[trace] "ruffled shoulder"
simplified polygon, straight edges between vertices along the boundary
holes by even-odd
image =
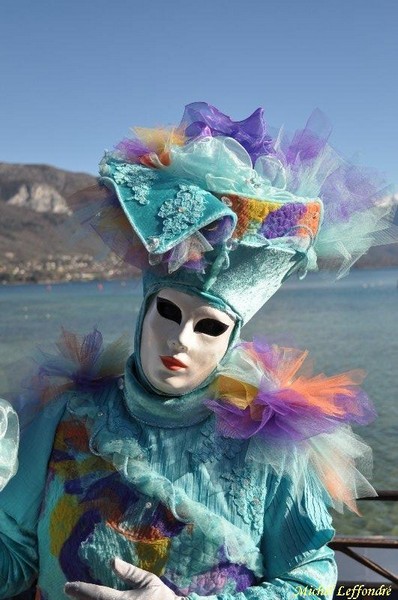
[[[308,359],[308,352],[279,346],[257,339],[252,343],[242,343],[232,351],[230,360],[220,368],[219,374],[213,386],[213,397],[206,401],[207,406],[215,413],[218,433],[225,437],[250,440],[247,459],[265,461],[279,473],[290,476],[297,486],[301,486],[309,472],[317,478],[330,497],[331,505],[341,511],[344,505],[357,512],[355,501],[358,497],[375,495],[375,491],[367,480],[371,470],[372,460],[371,450],[351,429],[351,425],[366,425],[374,419],[376,414],[370,399],[359,386],[365,376],[364,371],[356,370],[332,376],[322,374],[312,375],[312,363]],[[289,460],[289,456],[297,456],[299,460]]]
[[[100,330],[94,328],[92,332],[85,335],[81,335],[62,329],[60,336],[54,347],[51,351],[38,350],[35,356],[24,364],[19,390],[11,389],[7,398],[18,413],[22,428],[29,424],[36,414],[62,394],[66,392],[74,391],[80,393],[100,391],[123,376],[125,364],[129,354],[129,343],[127,334],[106,346]]]

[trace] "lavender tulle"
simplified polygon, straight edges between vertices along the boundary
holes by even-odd
[[[83,337],[80,346],[73,346],[69,345],[65,338],[65,331],[57,344],[59,351],[59,355],[53,355],[42,352],[43,362],[39,367],[38,372],[39,379],[43,381],[50,377],[60,378],[64,378],[71,381],[75,387],[82,391],[90,391],[98,385],[98,374],[99,366],[98,362],[103,349],[103,336],[95,327],[94,330]]]
[[[149,154],[151,151],[149,147],[143,142],[137,138],[125,138],[117,144],[115,148],[118,152],[122,158],[129,162],[134,163],[139,162],[139,158],[144,155]]]
[[[348,220],[353,214],[371,208],[386,195],[386,184],[380,176],[370,169],[360,167],[345,159],[335,151],[328,141],[332,130],[332,127],[327,117],[317,108],[309,118],[304,128],[298,130],[291,136],[281,133],[275,143],[275,155],[280,161],[287,173],[287,180],[286,187],[290,192],[309,196],[319,196],[324,204],[326,225]]]

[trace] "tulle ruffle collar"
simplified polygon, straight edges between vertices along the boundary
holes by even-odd
[[[121,376],[120,365],[127,348],[123,340],[104,347],[102,336],[95,330],[82,338],[64,331],[57,346],[58,354],[43,354],[36,374],[25,380],[23,390],[14,400],[19,408],[30,417],[65,392],[73,394],[69,405],[73,412],[88,421],[94,436],[102,430],[109,444],[114,435],[106,429],[121,415],[125,436],[117,442],[121,458],[139,451],[133,429],[138,423],[167,429],[186,427],[211,421],[215,443],[246,441],[245,460],[267,465],[279,475],[289,477],[294,481],[299,495],[309,472],[313,472],[331,498],[331,504],[341,510],[344,504],[356,511],[355,498],[375,493],[363,473],[368,477],[371,465],[371,450],[351,430],[351,425],[365,425],[376,416],[371,403],[358,384],[363,380],[363,372],[353,371],[330,377],[323,374],[313,375],[305,351],[269,344],[263,340],[239,344],[233,348],[218,369],[213,383],[183,396],[172,398],[158,395],[145,389],[135,372],[134,355],[127,360],[125,376]],[[297,461],[287,460],[293,454],[299,457],[301,475],[297,477]]]

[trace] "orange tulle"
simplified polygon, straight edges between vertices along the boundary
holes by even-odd
[[[173,145],[182,146],[185,144],[186,140],[183,130],[176,128],[166,129],[168,128],[151,128],[135,127],[133,130],[136,135],[154,152],[158,155],[161,155],[168,147]]]
[[[361,405],[356,401],[357,386],[361,384],[366,376],[365,372],[361,370],[354,370],[328,377],[322,373],[314,376],[309,372],[312,368],[312,364],[304,364],[308,356],[308,351],[272,346],[272,352],[259,354],[252,344],[246,344],[245,349],[254,360],[260,361],[263,366],[274,378],[280,390],[289,389],[300,396],[300,401],[304,400],[307,405],[321,410],[327,416],[342,416],[347,412],[354,414],[361,414]],[[342,394],[345,398],[343,406],[338,400]],[[289,399],[290,402],[296,402],[293,394]],[[300,369],[304,374],[299,374]]]
[[[62,332],[59,339],[56,344],[61,353],[64,357],[69,358],[75,363],[80,365],[83,368],[87,367],[92,358],[91,347],[84,343],[81,338],[76,333],[70,332],[62,328]]]
[[[252,344],[246,344],[245,349],[254,360],[259,361],[267,371],[275,375],[278,381],[282,384],[281,387],[289,387],[293,378],[302,366],[308,355],[308,351],[304,351],[296,349],[272,346],[272,352],[269,353],[259,354]]]
[[[360,406],[356,399],[356,391],[354,388],[362,382],[365,377],[365,373],[360,370],[355,370],[329,377],[320,374],[311,378],[299,377],[290,385],[290,389],[296,392],[306,399],[309,405],[319,408],[326,414],[330,416],[343,416],[347,411],[354,414],[360,414]],[[344,394],[344,405],[337,403],[335,399]],[[350,403],[350,398],[356,400]]]
[[[336,464],[334,468],[326,466],[323,467],[323,472],[319,474],[329,495],[336,501],[343,503],[345,505],[353,512],[360,515],[355,499],[352,494],[352,490],[343,479],[339,472],[339,465]],[[339,462],[335,454],[334,459],[338,464]],[[346,472],[346,466],[344,471],[341,472]]]

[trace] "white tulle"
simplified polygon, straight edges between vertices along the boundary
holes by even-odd
[[[273,186],[264,173],[253,168],[251,158],[245,149],[234,138],[221,137],[205,137],[182,146],[171,147],[172,163],[167,169],[168,174],[182,179],[187,178],[203,188],[220,195],[225,194],[232,194],[259,199],[291,202],[298,199],[296,195],[291,194],[288,189]]]
[[[17,459],[19,440],[19,428],[17,415],[8,402],[4,400],[0,399],[0,489],[1,491],[16,472],[18,464]]]

